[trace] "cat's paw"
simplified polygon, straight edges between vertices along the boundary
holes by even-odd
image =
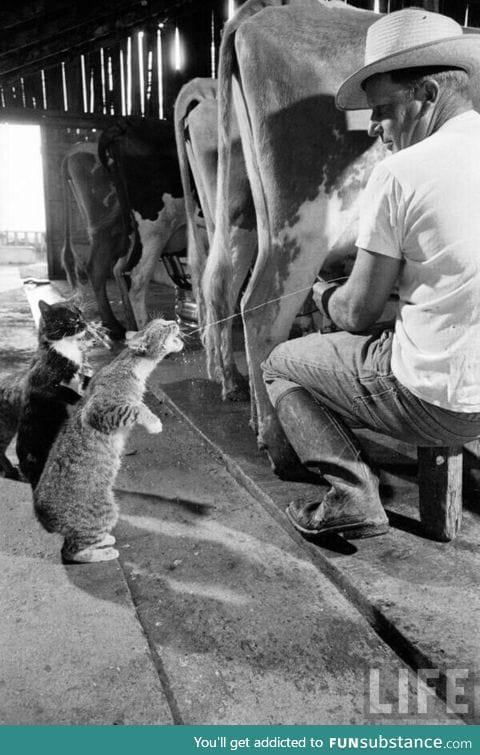
[[[93,546],[77,552],[73,554],[62,553],[63,559],[65,562],[72,563],[93,563],[113,560],[119,557],[119,551],[112,547],[99,547]]]
[[[108,533],[102,538],[102,540],[95,544],[95,548],[114,545],[116,543],[116,539],[112,534]]]
[[[162,432],[163,427],[162,423],[158,417],[154,417],[149,419],[147,424],[145,424],[146,431],[152,434],[157,434]]]

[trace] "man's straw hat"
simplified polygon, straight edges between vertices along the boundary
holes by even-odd
[[[376,74],[413,67],[444,66],[463,69],[471,76],[480,72],[480,34],[464,34],[460,25],[452,19],[443,15],[413,8],[408,8],[384,16],[372,24],[367,31],[364,66],[345,80],[339,88],[336,98],[336,104],[340,109],[351,110],[369,108],[362,85],[367,78]]]

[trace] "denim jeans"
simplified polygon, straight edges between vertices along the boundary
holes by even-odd
[[[416,397],[396,379],[391,370],[392,330],[384,330],[379,333],[366,335],[341,332],[322,334],[316,333],[288,341],[276,347],[262,365],[264,379],[271,402],[275,407],[282,396],[291,391],[304,388],[321,404],[332,411],[351,428],[366,428],[417,446],[450,446],[461,445],[480,436],[480,413],[459,413],[435,406]]]

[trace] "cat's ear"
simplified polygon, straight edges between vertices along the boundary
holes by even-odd
[[[40,313],[43,315],[49,311],[51,307],[48,303],[42,300],[38,300],[38,304],[40,311]]]

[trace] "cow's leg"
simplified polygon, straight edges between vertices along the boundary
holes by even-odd
[[[137,325],[130,299],[127,284],[124,275],[126,267],[128,263],[128,254],[119,258],[115,264],[113,269],[113,273],[121,296],[124,311],[127,324],[127,329],[133,331],[137,330]]]
[[[228,249],[219,248],[218,244],[214,246],[208,259],[203,280],[203,291],[206,308],[204,331],[204,342],[206,348],[209,374],[222,384],[222,398],[230,400],[248,400],[249,392],[247,382],[236,366],[233,355],[232,326],[239,295],[256,252],[256,232],[233,227],[231,228]]]
[[[159,259],[169,242],[178,232],[182,228],[186,229],[186,219],[184,202],[183,198],[173,198],[165,193],[162,198],[164,205],[158,215],[157,219],[153,221],[143,218],[137,211],[133,212],[136,221],[142,249],[140,260],[131,271],[131,285],[129,293],[130,300],[136,322],[139,329],[143,328],[149,319],[146,304],[146,296],[149,283],[153,275],[154,270]]]
[[[142,245],[142,254],[139,262],[131,271],[131,284],[129,294],[132,309],[138,328],[142,329],[148,321],[148,315],[146,303],[146,297],[149,283],[158,260],[162,253],[172,233],[171,228],[163,228],[157,232],[153,232],[146,224],[151,222],[139,220],[138,224],[140,237]]]
[[[234,357],[232,334],[235,312],[238,302],[241,289],[245,282],[249,270],[255,257],[257,246],[257,236],[256,231],[249,231],[239,228],[232,228],[230,236],[230,246],[233,271],[231,287],[227,293],[228,307],[228,318],[225,322],[220,324],[221,341],[220,345],[224,370],[222,377],[222,388],[224,397],[232,401],[248,400],[249,396],[248,380],[239,372]]]
[[[107,329],[110,336],[114,339],[123,339],[125,332],[125,327],[118,321],[113,312],[107,295],[106,286],[107,282],[112,270],[112,263],[115,258],[115,249],[113,248],[112,239],[96,234],[92,240],[90,257],[87,266],[88,274],[99,310],[102,323]]]
[[[274,472],[283,479],[297,479],[303,476],[298,459],[285,436],[268,397],[263,380],[261,364],[275,346],[288,339],[291,325],[315,278],[318,262],[318,253],[313,255],[300,254],[298,247],[287,265],[285,260],[286,250],[273,246],[269,254],[258,260],[242,302],[247,358],[252,396],[252,424],[256,424],[258,445],[268,453]],[[279,266],[278,255],[283,255],[283,265]],[[277,275],[271,275],[276,268]]]

